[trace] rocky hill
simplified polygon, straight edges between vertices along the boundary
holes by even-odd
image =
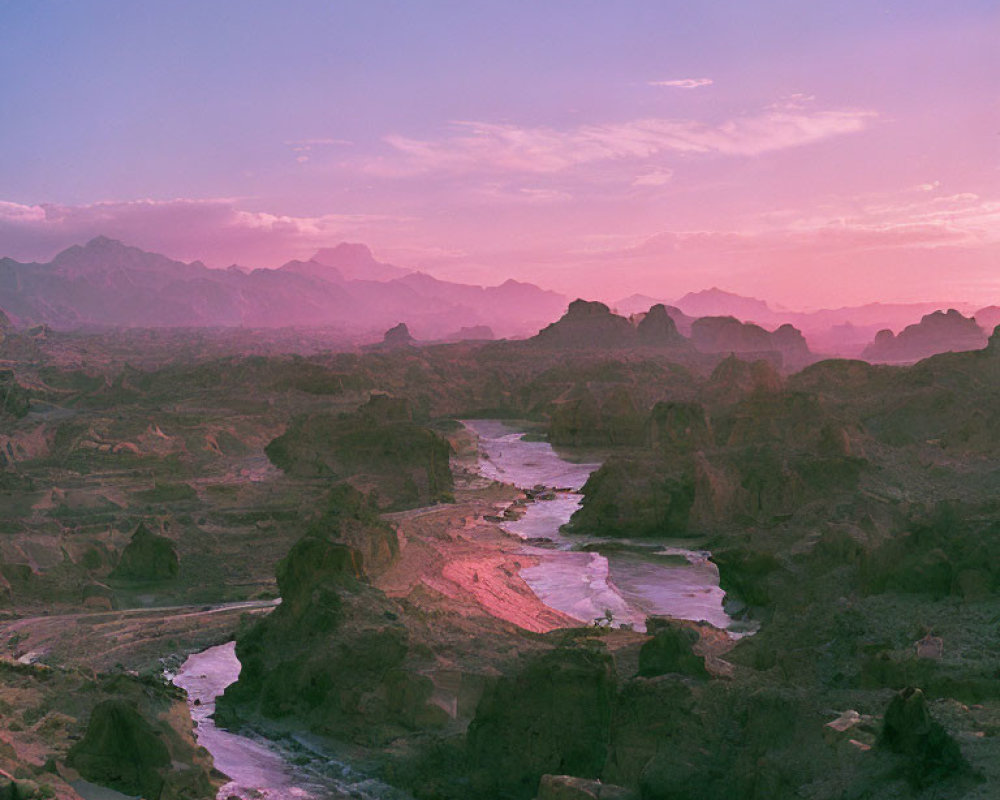
[[[946,312],[936,311],[923,317],[919,323],[907,326],[896,336],[889,330],[880,331],[872,343],[861,353],[864,359],[874,362],[913,362],[937,353],[976,350],[985,346],[988,337],[975,319],[965,317],[953,308]]]
[[[753,323],[742,323],[734,317],[701,317],[692,324],[691,339],[696,348],[703,352],[749,354],[777,354],[780,363],[791,368],[800,367],[814,360],[805,339],[799,331],[790,324],[783,324],[772,333]]]
[[[374,394],[356,413],[340,415],[320,412],[294,419],[284,434],[272,441],[266,448],[267,456],[274,464],[290,474],[315,477],[327,477],[337,481],[349,481],[366,491],[376,491],[384,505],[391,508],[404,508],[429,504],[449,498],[452,487],[448,443],[434,432],[415,422],[408,401]]]

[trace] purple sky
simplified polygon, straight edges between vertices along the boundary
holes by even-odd
[[[179,258],[270,267],[345,239],[370,243],[379,258],[451,279],[493,284],[513,276],[572,294],[613,300],[638,291],[667,299],[713,285],[798,307],[931,299],[1000,303],[1000,9],[995,2],[900,0],[893,2],[371,2],[0,2],[0,255],[45,261],[61,248],[101,233]]]

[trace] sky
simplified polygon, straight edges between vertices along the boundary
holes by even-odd
[[[794,0],[456,2],[146,0],[0,0],[0,256],[46,261],[63,248],[101,234],[184,260],[269,268],[344,240],[366,242],[380,259],[452,280],[493,285],[511,277],[577,296],[613,301],[636,292],[667,300],[713,285],[798,310],[879,301],[951,300],[1000,305],[1000,5],[993,0],[808,1]]]

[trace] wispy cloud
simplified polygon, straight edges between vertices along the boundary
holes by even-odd
[[[870,237],[871,241],[881,240],[891,245],[896,240],[915,245],[934,246],[941,244],[973,244],[986,241],[1000,242],[1000,202],[969,192],[938,196],[933,194],[937,187],[937,183],[915,188],[898,196],[853,199],[844,203],[845,209],[831,208],[829,213],[805,217],[789,212],[772,230],[785,230],[795,233],[832,236],[851,231],[856,238]]]
[[[864,130],[877,115],[872,110],[816,110],[775,108],[753,115],[737,117],[717,125],[692,120],[651,118],[615,123],[585,125],[563,130],[549,127],[524,127],[510,124],[473,121],[454,121],[452,134],[436,141],[396,135],[384,137],[393,150],[392,156],[366,161],[362,167],[369,173],[386,177],[399,177],[436,172],[482,172],[553,173],[596,162],[632,159],[638,161],[666,154],[691,155],[754,156],[769,152],[797,147]]]
[[[477,193],[492,200],[517,203],[545,204],[573,200],[573,195],[563,189],[551,187],[523,186],[512,186],[495,182],[484,185]]]
[[[308,162],[314,149],[319,148],[335,146],[353,146],[354,142],[350,140],[333,138],[304,138],[306,139],[286,141],[284,144],[297,154],[296,159],[297,163],[304,163]]]
[[[671,181],[673,174],[673,170],[666,168],[657,168],[638,176],[632,181],[632,185],[637,187],[644,186],[648,187],[663,186]]]
[[[287,141],[285,143],[286,145],[294,148],[299,147],[332,146],[350,146],[355,143],[351,140],[332,138],[306,138],[306,139]]]
[[[711,85],[715,82],[711,78],[703,77],[701,78],[691,78],[651,81],[647,82],[649,86],[689,89],[693,89]]]

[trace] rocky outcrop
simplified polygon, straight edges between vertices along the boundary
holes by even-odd
[[[711,316],[698,318],[692,325],[692,341],[697,348],[704,352],[755,353],[773,351],[777,349],[768,331],[761,327],[752,323],[744,323],[732,316]]]
[[[700,640],[697,632],[691,628],[676,624],[670,620],[652,618],[647,623],[647,630],[653,637],[640,648],[638,675],[646,677],[653,677],[670,673],[685,675],[698,678],[707,678],[709,673],[706,669],[703,657],[693,654],[692,647]]]
[[[415,340],[410,333],[408,327],[405,323],[401,322],[385,332],[382,343],[378,346],[382,349],[389,350],[407,349],[414,346]]]
[[[973,317],[977,323],[986,334],[991,334],[1000,323],[1000,306],[992,305],[983,308],[976,311]]]
[[[14,326],[3,309],[0,309],[0,345],[2,345],[5,341],[14,331]]]
[[[653,347],[684,348],[690,347],[690,342],[681,335],[674,320],[670,315],[666,307],[662,304],[657,304],[652,306],[639,322],[636,328],[639,342],[644,346]]]
[[[849,430],[815,394],[787,391],[768,362],[747,363],[731,357],[720,364],[700,394],[706,402],[669,402],[656,404],[645,421],[644,448],[619,458],[608,458],[584,485],[582,507],[572,520],[571,530],[609,536],[681,536],[718,527],[768,521],[791,514],[815,501],[829,502],[854,490],[866,465],[855,439],[861,435]]]
[[[428,680],[400,669],[409,648],[407,628],[399,621],[401,609],[366,582],[363,554],[344,542],[383,541],[386,526],[379,522],[370,500],[345,487],[333,495],[326,513],[294,547],[278,567],[277,576],[282,602],[275,611],[237,638],[237,654],[243,666],[239,681],[228,688],[219,702],[219,716],[231,720],[261,717],[276,719],[292,718],[304,723],[317,732],[368,741],[398,734],[409,724],[430,725],[444,711],[427,705],[433,688]]]
[[[528,341],[537,346],[567,349],[609,349],[632,346],[637,343],[637,335],[635,330],[626,318],[613,314],[606,304],[578,299],[570,303],[566,314],[556,322],[544,328]]]
[[[965,317],[953,308],[946,312],[936,311],[923,317],[919,323],[905,327],[897,336],[890,330],[881,330],[873,341],[862,353],[862,358],[875,362],[907,362],[916,361],[938,353],[974,350],[984,347],[987,342],[987,336],[974,319]]]
[[[144,523],[140,523],[128,544],[122,552],[117,565],[110,575],[111,578],[134,581],[159,581],[168,580],[177,576],[179,567],[178,559],[173,541],[169,538],[151,533]]]
[[[486,325],[463,326],[456,331],[445,336],[442,341],[451,342],[474,341],[491,341],[496,339],[496,334],[490,326]]]
[[[924,786],[954,776],[968,768],[956,741],[931,716],[922,690],[910,687],[901,691],[893,698],[885,712],[884,721],[879,741],[880,746],[906,758],[909,778],[918,786]]]
[[[381,520],[371,497],[363,494],[347,484],[339,484],[332,488],[327,498],[325,508],[319,517],[310,524],[308,534],[317,539],[341,543],[349,547],[351,554],[360,561],[351,569],[358,577],[380,572],[390,565],[399,553],[399,541],[395,529]]]
[[[811,355],[807,342],[801,331],[788,323],[779,326],[771,335],[771,340],[789,364],[797,366],[810,359]]]
[[[790,324],[784,324],[772,333],[755,324],[741,322],[734,317],[702,317],[692,324],[691,341],[698,350],[709,353],[756,354],[774,353],[779,355],[782,365],[790,367],[800,367],[812,359],[805,339],[800,332]]]
[[[649,536],[654,537],[684,536],[689,530],[689,520],[695,492],[692,479],[683,464],[671,464],[658,458],[621,458],[611,457],[592,474],[583,488],[582,508],[572,517],[570,528],[574,532],[613,537]]]
[[[139,795],[150,800],[159,800],[164,786],[163,773],[169,769],[171,761],[167,746],[150,724],[130,702],[111,698],[99,704],[93,710],[84,737],[70,751],[66,762],[89,781],[115,789],[129,795]]]
[[[4,417],[19,419],[27,415],[30,407],[30,397],[28,391],[19,384],[12,370],[0,370],[0,420]]]
[[[606,438],[601,429],[601,409],[593,393],[584,387],[579,387],[553,406],[551,410],[548,434],[551,442],[558,445],[580,446],[604,444]]]
[[[571,303],[563,317],[540,331],[536,336],[529,340],[533,345],[541,347],[580,350],[646,348],[665,349],[683,352],[691,349],[690,343],[679,331],[666,306],[659,304],[653,305],[648,312],[628,319],[612,312],[607,305],[600,302],[577,299]]]
[[[862,584],[868,593],[883,593],[918,594],[937,599],[948,597],[964,598],[970,601],[990,596],[1000,589],[1000,524],[980,519],[977,510],[942,501],[926,514],[909,520],[905,528],[895,536],[867,549],[860,563]]]
[[[292,475],[329,478],[335,481],[348,481],[367,492],[377,491],[383,507],[408,508],[450,499],[453,485],[449,462],[450,448],[448,442],[429,429],[413,421],[411,409],[407,401],[382,395],[373,395],[369,402],[354,414],[342,415],[319,413],[294,419],[284,434],[267,445],[266,452],[271,462]]]
[[[605,761],[615,692],[615,670],[613,661],[603,649],[585,645],[564,647],[527,658],[515,675],[500,679],[485,691],[468,731],[467,745],[476,797],[532,797],[542,775],[550,773],[566,773],[583,778],[599,778]]]
[[[714,446],[714,436],[704,408],[700,403],[662,402],[656,404],[650,413],[646,426],[646,442],[651,449],[674,454],[686,454]]]
[[[618,385],[611,389],[600,403],[589,389],[583,386],[576,388],[570,394],[554,404],[550,412],[549,439],[554,444],[573,446],[622,446],[639,444],[643,439],[646,415],[636,407],[629,386]]]
[[[14,594],[10,583],[3,571],[4,564],[3,563],[2,554],[0,554],[0,609],[10,605],[14,600]]]
[[[765,360],[748,361],[731,355],[719,363],[712,372],[702,394],[707,404],[718,405],[729,405],[750,395],[776,393],[783,387],[783,381],[773,364]]]

